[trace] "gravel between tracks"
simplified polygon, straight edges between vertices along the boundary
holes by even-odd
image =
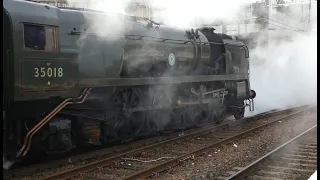
[[[78,161],[71,164],[67,164],[59,168],[57,168],[46,170],[36,173],[33,174],[29,176],[13,178],[15,179],[13,180],[18,179],[26,180],[33,179],[37,179],[45,177],[60,171],[64,171],[68,169],[74,168],[78,166],[84,165],[85,164],[89,162],[87,161]],[[144,167],[144,163],[140,163],[140,164],[137,168],[129,166],[128,167],[128,173],[132,173],[132,171],[136,171]],[[269,121],[272,119],[279,118],[285,116],[285,114],[281,114],[273,117],[268,117],[257,120],[258,121]],[[108,172],[109,170],[114,173],[117,173],[115,172],[116,170],[115,169],[111,169],[105,168],[103,174],[109,174]],[[89,161],[92,162],[97,161],[103,159],[100,157],[98,157],[91,160]],[[148,152],[146,152],[145,155],[141,154],[144,156],[149,157],[153,154],[148,154]],[[157,157],[161,157],[164,155],[160,153],[161,154],[156,153],[158,154]],[[193,148],[197,148],[190,145],[189,147],[193,149]],[[174,156],[174,154],[169,154],[172,156]],[[177,151],[175,148],[173,151]],[[180,152],[183,150],[179,150]],[[122,170],[121,174],[123,172]],[[164,149],[166,148],[165,146]],[[169,148],[171,147],[166,147]]]
[[[280,145],[317,123],[317,114],[308,112],[301,116],[294,117],[289,121],[284,123],[280,122],[275,126],[273,125],[258,133],[253,136],[242,139],[213,150],[212,152],[192,160],[186,162],[182,165],[172,170],[162,174],[155,179],[167,180],[169,179],[176,180],[174,179],[180,180],[189,179],[193,180],[212,179],[220,179],[217,177],[227,177],[231,175],[229,172],[236,167],[244,167],[265,154],[271,151]]]
[[[272,177],[277,178],[288,179],[293,180],[308,179],[317,168],[317,162],[316,158],[317,148],[317,132],[316,128],[306,136],[301,137],[289,144],[285,146],[280,150],[265,158],[265,161],[261,161],[252,167],[252,171],[247,174],[243,173],[244,174],[254,177],[257,175],[272,178]],[[306,157],[298,157],[303,154]],[[285,159],[289,157],[292,159]]]
[[[206,146],[213,143],[221,140],[220,138],[224,139],[258,126],[271,121],[278,117],[272,117],[265,120],[251,121],[239,123],[232,123],[229,127],[220,128],[210,133],[205,134],[180,141],[176,141],[173,143],[167,144],[166,146],[148,151],[144,151],[130,156],[125,160],[121,162],[122,164],[111,167],[103,168],[93,171],[77,178],[76,179],[98,178],[119,179],[123,178],[133,173],[141,170],[150,168],[150,167],[166,161],[168,159],[160,159],[163,158],[170,158],[178,157],[183,154],[188,153]],[[124,171],[122,170],[124,167],[128,168]],[[152,162],[140,162],[143,161],[151,161]],[[106,172],[115,172],[111,174]],[[283,117],[287,115],[283,115],[279,117]],[[136,160],[129,160],[134,159]]]

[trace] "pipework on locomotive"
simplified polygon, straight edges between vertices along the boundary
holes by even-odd
[[[249,58],[249,50],[243,42],[233,39],[228,35],[215,33],[214,28],[206,27],[184,31],[158,24],[152,21],[121,15],[116,18],[124,24],[124,34],[111,41],[90,30],[90,19],[98,17],[103,19],[109,17],[107,13],[81,9],[61,8],[33,2],[13,0],[4,0],[3,7],[3,52],[3,110],[4,140],[3,147],[4,157],[9,159],[25,157],[29,152],[64,153],[74,148],[92,144],[99,145],[119,140],[125,140],[135,137],[162,131],[182,129],[210,122],[220,123],[226,116],[234,116],[236,120],[244,117],[245,108],[249,106],[250,112],[254,110],[255,91],[250,89]]]

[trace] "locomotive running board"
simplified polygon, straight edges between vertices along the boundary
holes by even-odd
[[[191,76],[181,76],[159,77],[154,77],[132,78],[88,78],[80,79],[79,84],[79,86],[84,87],[99,87],[120,86],[130,86],[145,85],[166,84],[188,83],[193,82],[198,82],[219,81],[233,81],[248,80],[248,74],[233,74],[229,75],[213,75]]]

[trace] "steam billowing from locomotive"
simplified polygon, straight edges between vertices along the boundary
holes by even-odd
[[[270,43],[266,46],[262,43],[267,31],[256,38],[257,46],[251,50],[250,64],[251,72],[251,80],[252,86],[257,87],[257,91],[264,95],[256,98],[256,110],[254,113],[258,113],[273,109],[299,106],[305,104],[316,104],[317,94],[317,5],[312,3],[310,17],[310,25],[308,22],[308,3],[303,6],[306,8],[304,16],[302,16],[300,7],[295,9],[291,8],[290,13],[278,13],[274,16],[280,24],[273,21],[271,27],[279,26],[284,28],[277,27],[280,31],[269,31],[271,38],[269,39]],[[309,28],[307,33],[298,30]],[[304,24],[300,22],[303,17]],[[253,113],[248,112],[248,115]]]
[[[251,72],[255,75],[252,76],[252,85],[258,87],[259,92],[264,92],[265,96],[260,96],[257,100],[257,110],[253,113],[260,113],[271,109],[284,108],[290,106],[297,106],[303,104],[313,103],[317,96],[316,89],[316,41],[316,17],[317,7],[313,5],[311,11],[311,23],[313,27],[313,31],[308,33],[295,32],[292,30],[302,29],[300,21],[301,17],[301,9],[290,9],[290,14],[278,12],[274,18],[277,21],[272,21],[271,27],[275,27],[280,30],[279,26],[285,29],[278,31],[262,31],[261,36],[257,36],[258,45],[252,51],[252,55],[250,59]],[[239,13],[243,13],[243,7],[256,1],[247,0],[235,1],[217,1],[201,0],[196,3],[200,7],[196,9],[194,3],[183,2],[179,0],[171,1],[160,0],[162,1],[149,1],[151,8],[158,10],[153,13],[153,20],[182,29],[185,28],[200,27],[204,24],[209,24],[220,19],[225,22],[232,20],[236,20]],[[111,1],[102,0],[98,1],[90,1],[86,3],[87,7],[108,12],[125,13],[126,7],[128,7],[132,1]],[[106,34],[115,34],[122,31],[115,30],[124,28],[123,24],[119,24],[101,20],[92,19],[93,23],[97,24],[96,28]],[[266,36],[266,32],[278,38],[269,39],[269,46],[265,47],[262,42]],[[284,36],[290,36],[291,41],[278,41]],[[306,8],[304,22],[308,17],[308,12]],[[143,60],[135,65],[137,66],[143,64]],[[110,29],[109,26],[117,27]],[[275,91],[274,87],[279,87]]]
[[[181,0],[176,0],[172,1],[166,0],[150,0],[145,2],[151,9],[152,19],[155,21],[175,28],[184,29],[197,27],[201,27],[206,24],[210,24],[215,21],[224,21],[224,22],[236,20],[238,15],[243,12],[243,7],[252,3],[256,0],[239,0],[235,1],[231,0],[220,1],[216,0],[200,0],[195,3],[193,2],[188,2]],[[132,0],[121,0],[117,1],[109,0],[91,0],[80,3],[72,0],[68,0],[69,4],[72,6],[83,8],[92,9],[109,13],[114,13],[127,14],[127,10],[136,2]],[[118,28],[125,27],[117,24],[118,20],[117,17],[105,19],[91,19],[92,23],[96,24],[97,31],[103,31],[107,34],[111,33],[116,33]],[[117,28],[109,28],[114,26]]]
[[[152,8],[157,9],[153,14],[155,20],[178,28],[185,28],[200,27],[206,24],[211,24],[218,21],[223,22],[237,21],[237,19],[240,13],[243,13],[244,7],[256,1],[254,0],[225,0],[221,1],[217,0],[200,0],[196,1],[170,0],[155,0],[150,2]]]

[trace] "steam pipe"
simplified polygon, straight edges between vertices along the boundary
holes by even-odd
[[[24,151],[23,156],[25,156],[28,151],[30,147],[32,138],[35,133],[41,128],[42,128],[44,124],[45,124],[52,119],[52,117],[58,113],[61,109],[70,104],[73,104],[72,99],[73,98],[68,98],[61,103],[44,118],[34,127],[31,129],[25,137],[23,146],[22,147],[18,153],[16,157],[19,157]],[[76,103],[83,103],[85,99],[86,99],[92,88],[91,88],[83,90],[85,91],[76,99],[80,100],[80,101]],[[82,100],[80,99],[83,97],[84,97]]]
[[[59,108],[56,112],[56,113],[51,115],[50,118],[49,118],[44,122],[43,122],[41,126],[34,130],[36,131],[30,136],[28,144],[27,149],[24,151],[23,156],[25,156],[30,148],[32,139],[35,133],[41,128],[49,121],[53,118],[55,114],[56,114],[60,111],[66,106],[70,104],[74,104],[75,103],[68,101],[70,102],[68,102],[64,105]],[[84,101],[87,97],[89,94],[91,89],[87,91],[83,98],[78,102],[75,104],[80,104],[84,102]],[[81,99],[79,98],[83,96],[84,95],[82,95],[77,99]]]
[[[56,111],[65,104],[69,101],[73,100],[71,99],[73,98],[69,98],[65,100],[61,103],[52,111],[43,119],[32,129],[29,131],[24,140],[24,143],[22,147],[18,153],[17,156],[18,158],[24,150],[27,145],[29,141],[29,138],[34,131],[40,126],[41,126],[43,122],[50,118],[52,114],[56,114],[57,113]]]

